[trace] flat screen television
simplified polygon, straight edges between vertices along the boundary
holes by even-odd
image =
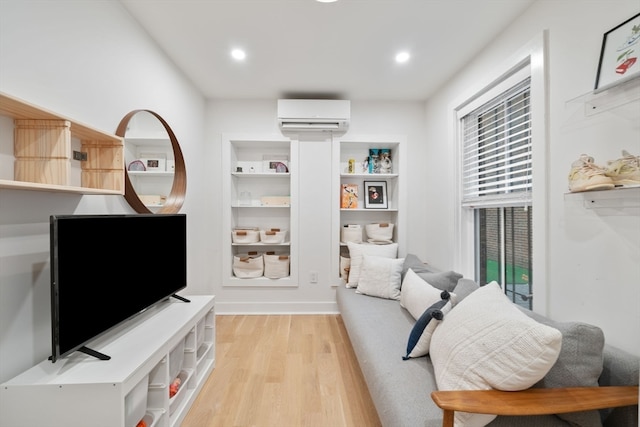
[[[189,302],[175,293],[187,287],[187,269],[186,214],[125,214],[120,215],[54,215],[50,216],[51,276],[51,321],[52,355],[49,359],[53,362],[75,351],[80,351],[102,359],[110,359],[107,355],[86,347],[87,343],[171,296]]]

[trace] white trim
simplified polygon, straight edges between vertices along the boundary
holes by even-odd
[[[494,74],[463,95],[458,102],[453,103],[451,118],[452,122],[451,138],[455,159],[460,159],[462,154],[460,143],[461,128],[458,118],[459,114],[479,102],[485,94],[489,96],[493,89],[498,90],[500,84],[515,75],[524,65],[531,76],[532,152],[534,168],[533,173],[533,190],[532,247],[532,263],[534,267],[533,300],[534,311],[547,315],[549,281],[547,276],[548,230],[547,184],[548,146],[549,135],[548,106],[549,85],[548,78],[548,31],[544,30],[521,49],[501,66],[494,70],[506,70],[499,74]],[[474,226],[473,209],[461,208],[462,192],[461,177],[462,169],[460,162],[456,162],[454,178],[455,186],[454,209],[454,231],[455,237],[454,268],[467,277],[474,277]]]

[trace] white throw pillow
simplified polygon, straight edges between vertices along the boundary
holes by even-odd
[[[363,255],[363,259],[357,288],[357,292],[364,294],[388,299],[399,300],[400,298],[401,276],[404,258],[387,258],[376,256]]]
[[[360,274],[360,270],[362,263],[362,259],[363,255],[370,255],[388,258],[397,258],[398,243],[394,243],[386,245],[366,244],[360,244],[348,242],[349,255],[351,260],[348,280],[346,287],[352,288],[357,287]]]
[[[443,291],[434,287],[421,278],[410,268],[406,273],[401,288],[400,303],[402,307],[408,310],[414,319],[419,319],[426,309],[441,300],[441,295]]]
[[[520,311],[505,295],[496,282],[491,282],[475,291],[460,302],[445,316],[433,333],[430,344],[430,354],[439,390],[479,390],[494,389],[508,391],[516,391],[529,388],[545,376],[557,360],[561,348],[562,334],[556,329],[533,320]],[[455,424],[459,427],[483,427],[494,419],[496,415],[475,414],[455,412]]]

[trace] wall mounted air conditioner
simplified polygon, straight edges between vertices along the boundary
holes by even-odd
[[[303,99],[279,99],[277,103],[278,125],[283,133],[290,132],[294,133],[308,131],[327,131],[344,132],[348,129],[350,117],[350,101],[346,100],[325,100]]]

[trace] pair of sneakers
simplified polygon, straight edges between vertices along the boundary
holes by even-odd
[[[605,167],[599,166],[594,163],[594,158],[583,153],[579,159],[573,162],[568,178],[570,192],[577,192],[610,189],[616,186],[629,185],[640,185],[640,156],[635,156],[623,149],[621,158],[614,160],[608,161]]]

